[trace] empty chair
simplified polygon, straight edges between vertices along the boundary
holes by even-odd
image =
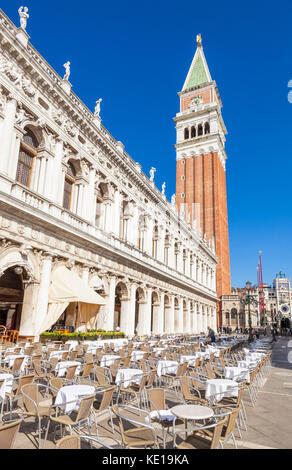
[[[113,435],[114,433],[114,429],[111,410],[109,406],[113,403],[112,402],[113,395],[116,390],[116,386],[111,386],[113,387],[108,388],[103,391],[102,397],[100,402],[98,408],[93,407],[94,421],[95,419],[96,434],[98,437],[98,428],[97,419],[104,415],[107,411],[109,413],[112,429]],[[95,400],[94,405],[96,402]]]
[[[121,406],[113,405],[111,409],[113,413],[118,419],[119,427],[121,435],[123,447],[128,448],[146,447],[151,447],[159,448],[155,428],[150,425],[143,423],[122,414],[123,410],[129,410],[133,411],[135,418],[143,413],[142,409],[126,406]],[[148,412],[143,412],[146,413],[148,416]]]
[[[185,450],[202,449],[217,449],[220,443],[220,439],[222,432],[223,426],[226,422],[227,418],[225,417],[219,421],[212,424],[206,425],[194,430],[190,436],[185,440],[175,447],[179,449]],[[207,430],[209,431],[208,436],[201,434]]]
[[[0,426],[0,449],[12,449],[14,444],[17,433],[19,430],[22,420],[20,419],[10,423]]]

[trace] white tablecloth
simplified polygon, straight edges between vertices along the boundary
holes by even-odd
[[[100,361],[100,366],[105,367],[107,366],[108,367],[111,365],[113,365],[116,359],[120,358],[120,356],[116,355],[104,355],[102,358],[101,363]]]
[[[136,351],[132,351],[131,358],[132,361],[136,361],[142,359],[143,359],[144,356],[146,352],[144,351],[134,350]]]
[[[12,374],[4,373],[0,373],[0,378],[1,382],[4,378],[5,379],[4,382],[0,388],[0,396],[3,400],[5,398],[5,394],[7,393],[11,393],[13,384],[13,376]]]
[[[237,362],[238,366],[238,367],[250,369],[254,369],[257,365],[257,361],[253,361],[249,359],[250,360],[239,361]]]
[[[188,365],[191,366],[195,366],[198,356],[192,355],[181,355],[180,359],[180,363],[182,363],[188,361]]]
[[[80,374],[81,369],[81,365],[79,362],[75,361],[62,361],[58,363],[57,362],[55,369],[56,374],[58,377],[62,377],[66,375],[67,368],[70,366],[77,365],[75,376]]]
[[[162,360],[157,362],[157,374],[159,377],[164,374],[176,374],[178,366],[178,362],[176,361]]]
[[[217,401],[221,401],[225,397],[238,397],[238,383],[232,380],[226,379],[210,379],[206,381],[206,386],[205,397],[212,400]]]
[[[75,350],[78,344],[78,341],[73,340],[69,340],[68,342],[67,340],[65,344],[69,344],[70,346],[69,351],[74,350]]]
[[[156,356],[161,356],[161,353],[167,349],[165,348],[161,348],[155,347],[157,348],[153,348],[153,352],[155,352],[155,356],[158,357]]]
[[[64,353],[69,352],[67,351],[55,351],[51,352],[49,356],[49,360],[54,357],[55,358],[61,359]]]
[[[227,379],[234,379],[247,380],[248,384],[250,381],[250,377],[249,370],[248,368],[236,367],[225,367],[224,370],[224,377]]]
[[[26,365],[27,365],[30,358],[30,356],[16,355],[9,355],[4,358],[5,365],[6,363],[9,368],[13,368],[12,367],[16,358],[19,358],[24,357],[24,360],[21,366],[20,370],[23,371],[25,370]]]
[[[122,384],[121,385],[126,388],[127,387],[132,383],[140,384],[143,373],[143,371],[139,369],[123,368],[125,369],[119,369],[116,376],[116,384],[118,385]]]
[[[96,389],[92,386],[84,385],[71,385],[67,386],[61,388],[58,392],[56,397],[55,404],[59,405],[68,402],[72,401],[74,402],[65,406],[65,413],[69,413],[78,407],[78,405],[83,397],[94,394]]]

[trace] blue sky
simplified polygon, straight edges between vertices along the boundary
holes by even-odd
[[[128,153],[141,164],[147,176],[152,165],[156,167],[155,181],[158,187],[167,182],[166,194],[169,200],[175,191],[175,131],[173,118],[179,109],[178,92],[182,87],[196,48],[195,37],[198,32],[202,34],[204,50],[212,77],[216,80],[223,104],[223,117],[228,131],[226,147],[227,155],[227,178],[231,276],[232,286],[241,285],[248,279],[256,283],[256,270],[259,249],[263,252],[264,281],[270,283],[280,269],[292,278],[292,228],[291,199],[292,147],[291,141],[292,119],[292,105],[288,101],[288,82],[292,77],[292,35],[291,28],[292,4],[287,1],[248,1],[242,2],[210,0],[206,2],[161,0],[142,2],[129,0],[105,2],[85,0],[81,3],[73,0],[42,2],[38,0],[26,0],[22,4],[28,6],[30,15],[27,30],[31,37],[31,42],[60,75],[64,75],[63,63],[71,61],[71,82],[75,92],[92,111],[95,101],[102,97],[101,117],[105,126],[116,139],[123,142]],[[2,0],[0,6],[15,24],[19,24],[18,10],[21,0]]]

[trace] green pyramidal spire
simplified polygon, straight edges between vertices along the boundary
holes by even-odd
[[[185,82],[182,90],[186,90],[189,88],[200,85],[207,82],[211,82],[212,80],[208,67],[203,51],[201,35],[197,35],[197,49],[190,68]]]

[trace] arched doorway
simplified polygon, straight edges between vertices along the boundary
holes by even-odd
[[[127,285],[119,281],[115,289],[115,296],[114,319],[114,329],[118,328],[127,334],[128,328],[128,311],[129,295]]]
[[[145,333],[145,317],[146,311],[145,313],[146,298],[144,290],[140,287],[139,286],[136,290],[135,307],[135,312],[134,333],[140,335],[141,335]]]
[[[20,326],[22,308],[24,291],[24,285],[27,275],[23,267],[18,266],[14,266],[7,269],[0,278],[0,324],[4,326],[8,329],[18,330]]]

